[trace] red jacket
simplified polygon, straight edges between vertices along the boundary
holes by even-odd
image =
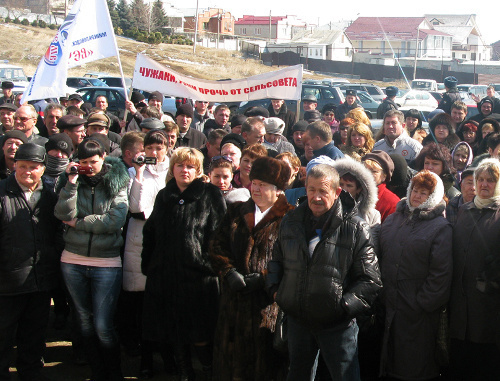
[[[387,188],[385,183],[381,183],[383,184],[378,185],[378,201],[375,207],[375,209],[379,211],[381,215],[381,222],[383,223],[386,218],[391,214],[395,212],[396,208],[396,204],[400,201],[399,197]]]

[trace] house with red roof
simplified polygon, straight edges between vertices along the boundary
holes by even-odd
[[[234,22],[235,30],[235,34],[241,37],[246,37],[250,39],[259,39],[276,42],[283,42],[290,41],[296,33],[302,31],[308,27],[307,23],[292,15],[282,16],[261,16],[245,15],[241,18],[239,18]]]
[[[360,17],[346,28],[345,32],[352,44],[356,53],[366,53],[373,56],[390,57],[415,57],[416,53],[418,58],[441,59],[448,59],[452,58],[452,42],[453,36],[442,31],[435,30],[425,17]]]

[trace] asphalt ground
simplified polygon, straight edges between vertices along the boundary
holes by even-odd
[[[71,340],[71,317],[69,317],[64,329],[55,330],[53,326],[55,316],[51,310],[50,320],[46,338],[46,350],[44,355],[45,365],[42,373],[52,381],[88,381],[91,376],[90,366],[86,365],[76,365]],[[122,347],[121,355],[122,363],[122,372],[126,380],[141,380],[140,375],[140,356],[129,356]],[[148,380],[155,381],[174,381],[178,379],[176,375],[167,374],[163,368],[163,362],[159,354],[155,352],[154,357],[154,367],[155,373],[153,377]],[[12,381],[18,381],[17,372],[15,366],[15,349],[14,351],[10,369]],[[198,363],[194,362],[195,371],[198,373],[197,364]]]

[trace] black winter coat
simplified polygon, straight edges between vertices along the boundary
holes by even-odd
[[[276,114],[273,107],[272,101],[268,107],[270,117],[277,117],[281,119],[285,122],[285,127],[282,133],[283,137],[284,135],[289,141],[293,134],[292,128],[296,120],[296,115],[294,111],[288,110],[286,103],[283,103],[278,113]]]
[[[500,291],[497,286],[500,282],[500,256],[499,252],[500,242],[500,201],[482,209],[478,209],[472,201],[461,206],[453,230],[453,279],[450,303],[450,334],[451,338],[470,341],[476,343],[500,343]]]
[[[427,380],[439,376],[440,369],[436,359],[435,348],[440,312],[440,308],[448,302],[451,287],[452,271],[452,229],[450,223],[442,216],[446,206],[444,201],[429,210],[417,210],[410,214],[405,198],[398,203],[396,211],[385,220],[380,231],[380,262],[384,287],[381,294],[386,313],[381,365],[383,374],[403,380]]]
[[[274,249],[273,259],[268,266],[267,286],[271,291],[274,285],[279,284],[276,300],[278,304],[286,313],[300,321],[303,325],[313,328],[329,328],[345,322],[369,309],[382,285],[378,263],[371,240],[367,223],[359,217],[355,217],[356,209],[344,216],[342,203],[337,200],[323,229],[321,239],[310,256],[308,243],[306,239],[305,227],[310,211],[306,201],[286,215],[281,224],[278,239]]]
[[[143,231],[142,271],[147,277],[145,289],[144,304],[143,335],[145,339],[157,341],[169,339],[175,342],[198,342],[211,340],[215,326],[218,304],[218,279],[210,263],[208,253],[209,242],[225,213],[226,207],[222,194],[218,188],[199,179],[194,180],[182,194],[173,178],[157,195],[152,213],[146,222]]]
[[[42,291],[49,291],[57,286],[58,280],[60,253],[62,249],[61,222],[54,215],[54,208],[57,201],[56,195],[44,184],[41,197],[33,210],[28,204],[23,193],[13,174],[0,183],[0,295],[14,295]]]
[[[454,102],[457,101],[462,101],[459,91],[455,88],[448,90],[448,92],[444,93],[442,98],[438,105],[438,109],[442,109],[445,113],[450,114],[451,114],[451,108]]]
[[[378,106],[377,111],[377,119],[383,119],[386,112],[390,110],[398,110],[398,106],[394,101],[394,100],[389,98],[385,98],[382,103]]]

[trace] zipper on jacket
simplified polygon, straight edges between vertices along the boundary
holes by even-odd
[[[92,210],[92,214],[94,214],[94,204],[95,192],[95,188],[93,187],[91,187],[91,196]],[[90,235],[89,239],[88,246],[87,256],[90,257],[91,248],[91,244],[93,236],[93,232],[91,232]]]

